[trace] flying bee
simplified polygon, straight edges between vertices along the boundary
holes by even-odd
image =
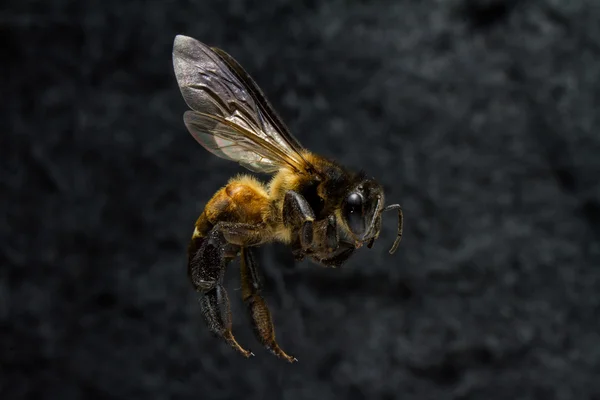
[[[191,109],[184,113],[184,123],[191,134],[205,149],[219,157],[236,162],[253,172],[274,175],[267,185],[248,175],[233,178],[210,199],[198,219],[188,249],[188,275],[196,290],[202,294],[200,301],[203,316],[211,331],[246,357],[254,354],[239,345],[233,335],[229,300],[223,285],[224,272],[229,262],[240,256],[242,298],[247,305],[257,339],[275,355],[290,362],[298,361],[286,353],[277,344],[270,311],[263,297],[253,248],[276,240],[289,246],[296,260],[307,258],[325,267],[339,267],[364,243],[370,249],[379,235],[383,211],[398,210],[398,230],[390,254],[395,252],[401,240],[403,223],[402,210],[400,204],[384,205],[384,192],[381,185],[363,173],[356,173],[331,160],[315,154],[304,148],[289,131],[254,81],[234,59],[221,49],[210,47],[192,38],[179,35],[174,40],[173,61],[176,78],[184,100]]]

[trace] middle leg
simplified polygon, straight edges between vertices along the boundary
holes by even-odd
[[[298,360],[296,358],[285,353],[279,346],[275,338],[275,332],[270,311],[265,300],[261,295],[261,284],[259,278],[256,261],[250,248],[242,247],[241,252],[241,278],[242,296],[244,301],[247,305],[252,321],[255,335],[260,342],[275,355],[292,363]]]

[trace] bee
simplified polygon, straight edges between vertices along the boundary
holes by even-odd
[[[290,132],[251,77],[231,56],[221,49],[208,46],[190,37],[178,35],[174,39],[173,60],[175,76],[183,98],[191,110],[184,112],[184,123],[190,133],[206,150],[223,159],[234,161],[253,172],[273,175],[267,185],[250,175],[243,175],[232,179],[214,194],[197,220],[188,249],[188,275],[195,289],[201,294],[200,303],[202,314],[210,330],[247,358],[255,354],[239,345],[233,334],[230,304],[223,283],[226,266],[239,255],[241,275],[241,295],[248,309],[256,337],[264,347],[283,360],[294,363],[297,359],[283,351],[277,343],[270,310],[261,294],[261,284],[253,247],[277,241],[287,244],[296,260],[308,259],[325,267],[340,267],[359,248],[365,244],[370,248],[379,236],[383,212],[393,210],[398,212],[397,236],[389,253],[394,254],[402,238],[403,220],[402,207],[398,204],[384,206],[384,192],[382,186],[364,173],[351,171],[333,160],[317,155],[304,148]]]

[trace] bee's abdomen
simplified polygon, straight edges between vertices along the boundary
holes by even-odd
[[[202,240],[218,222],[233,222],[253,224],[259,224],[263,222],[263,217],[268,211],[270,204],[268,194],[263,184],[251,177],[247,176],[242,176],[229,180],[228,184],[215,193],[206,205],[203,212],[196,221],[195,228],[189,248],[189,254],[194,254],[196,250],[201,246]]]
[[[200,247],[203,241],[206,236],[210,231],[214,225],[208,221],[205,210],[197,220],[195,224],[195,228],[190,242],[188,248],[188,257],[191,259],[196,252]]]

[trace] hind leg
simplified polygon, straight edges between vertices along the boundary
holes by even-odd
[[[232,334],[232,323],[230,305],[227,293],[223,285],[224,274],[227,265],[237,252],[238,246],[232,245],[225,240],[226,236],[217,225],[211,231],[207,237],[200,239],[199,246],[190,259],[188,267],[188,272],[191,280],[197,291],[203,293],[200,302],[203,317],[209,328],[214,334],[223,339],[232,347],[246,357],[250,357],[254,354],[240,346]]]

